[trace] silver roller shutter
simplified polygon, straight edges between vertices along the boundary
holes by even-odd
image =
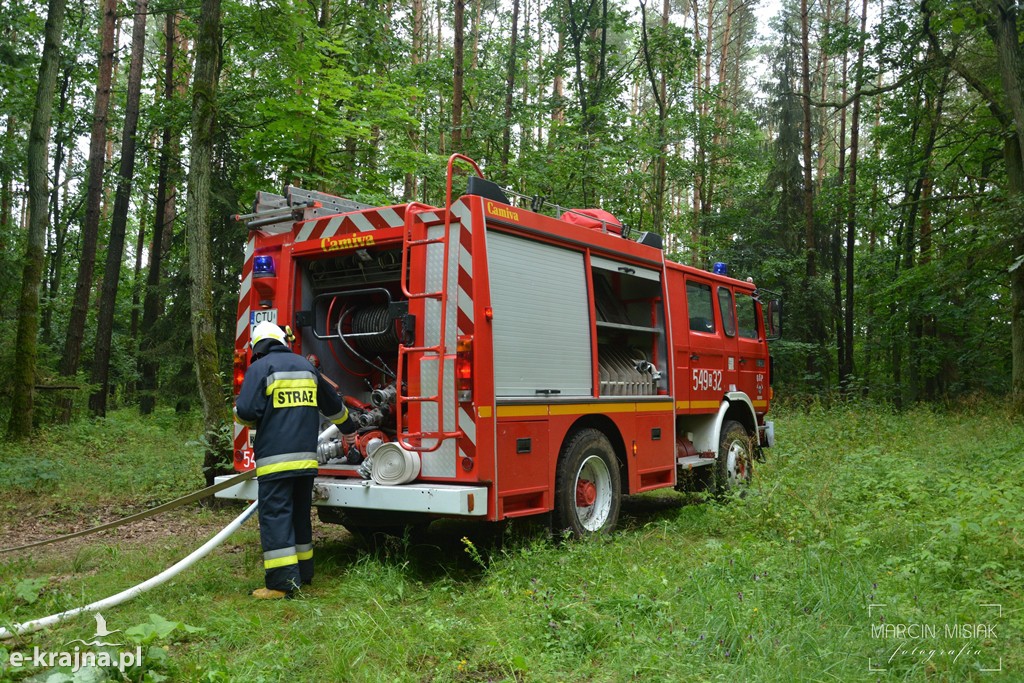
[[[493,321],[495,391],[498,397],[587,396],[592,395],[592,373],[589,307],[583,257],[582,253],[488,230],[487,242]]]

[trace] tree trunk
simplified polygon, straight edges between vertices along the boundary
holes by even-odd
[[[3,165],[0,169],[0,249],[6,249],[7,243],[6,237],[12,228],[14,223],[12,219],[13,193],[13,173],[8,165]],[[7,114],[5,136],[9,147],[13,145],[15,137],[16,120],[12,114]]]
[[[990,0],[990,14],[987,19],[986,26],[995,43],[1000,78],[1004,91],[1004,96],[1013,119],[1014,130],[1019,140],[1024,140],[1024,75],[1021,71],[1022,50],[1016,21],[1017,15],[1017,3],[1013,0]]]
[[[996,46],[1000,77],[1006,101],[1012,116],[1016,142],[1006,142],[1011,149],[1016,147],[1017,159],[1012,162],[1007,158],[1010,194],[1019,200],[1024,197],[1024,121],[1024,75],[1021,71],[1022,51],[1017,24],[1017,4],[1012,0],[991,0],[990,11],[986,26]],[[1019,415],[1024,415],[1024,266],[1019,266],[1010,274],[1011,286],[1011,314],[1012,398],[1015,411]],[[1013,241],[1015,257],[1024,256],[1024,238],[1019,236]]]
[[[169,124],[162,131],[161,149],[159,161],[153,237],[150,253],[142,318],[143,339],[140,345],[139,370],[140,377],[139,384],[140,391],[139,404],[140,413],[144,415],[152,413],[155,407],[156,392],[159,363],[154,350],[159,342],[154,327],[163,309],[160,287],[163,256],[169,244],[175,215],[175,187],[170,177],[171,158],[177,156],[177,141]],[[172,12],[168,12],[165,24],[164,84],[163,95],[165,103],[170,103],[175,94],[174,69],[177,26],[177,16]]]
[[[138,125],[148,0],[137,0],[133,24],[131,62],[129,68],[124,126],[122,135],[121,156],[118,181],[107,251],[106,264],[98,311],[95,356],[90,381],[98,387],[90,397],[90,408],[94,415],[105,417],[110,386],[109,377],[114,318],[127,223],[127,217],[134,173],[136,142],[135,137]]]
[[[138,348],[139,338],[139,329],[141,302],[143,287],[141,280],[142,260],[146,242],[146,216],[149,210],[148,201],[151,188],[147,185],[142,192],[142,201],[138,216],[138,226],[135,253],[135,260],[133,270],[132,301],[129,334],[133,347]]]
[[[1011,341],[1012,369],[1011,386],[1014,411],[1019,416],[1024,416],[1024,264],[1019,264],[1010,274],[1011,296]],[[1024,199],[1024,164],[1021,160],[1021,141],[1017,136],[1008,136],[1004,144],[1004,158],[1006,162],[1011,196],[1019,202]],[[1019,235],[1012,243],[1012,255],[1018,258],[1024,258],[1024,236]]]
[[[50,201],[50,230],[47,234],[51,244],[47,250],[48,260],[47,275],[42,284],[42,313],[41,332],[44,339],[50,339],[52,335],[52,323],[53,301],[59,293],[62,265],[63,248],[67,229],[63,222],[61,198],[61,175],[65,152],[65,146],[67,134],[65,130],[65,114],[68,102],[68,94],[74,65],[67,65],[64,70],[61,82],[58,110],[58,120],[55,138],[55,151],[53,157],[53,176]]]
[[[413,16],[411,62],[414,68],[422,62],[424,18],[423,0],[412,0],[411,4],[412,18]],[[420,138],[418,127],[420,114],[419,109],[413,97],[409,103],[414,116],[417,120],[417,124],[410,125],[407,132],[411,148],[419,150]],[[415,200],[417,189],[417,177],[413,171],[408,171],[405,175],[403,196],[408,201]]]
[[[822,36],[819,43],[818,71],[820,75],[820,96],[822,102],[827,102],[830,70],[832,66],[832,55],[825,49],[830,41],[830,37],[832,14],[832,0],[824,0],[824,14],[822,28]],[[828,158],[829,127],[827,115],[820,108],[818,112],[821,123],[818,139],[817,152],[817,168],[816,189],[820,194],[826,175],[825,169]],[[844,76],[843,86],[845,90],[845,74]]]
[[[36,369],[39,297],[39,287],[42,276],[47,216],[47,161],[52,112],[59,63],[66,6],[66,0],[49,0],[45,28],[43,50],[41,60],[28,148],[28,174],[30,217],[16,332],[14,369],[11,380],[11,413],[8,425],[8,436],[17,439],[27,438],[33,430],[35,376]]]
[[[808,0],[801,0],[801,47],[802,69],[803,147],[804,202],[803,204],[805,227],[806,275],[809,280],[817,275],[816,259],[817,246],[815,236],[813,197],[814,191],[812,172],[811,88],[810,83],[809,50]]]
[[[504,115],[504,128],[502,136],[501,166],[503,175],[503,179],[507,180],[507,168],[510,154],[513,100],[514,94],[519,9],[520,5],[519,0],[513,0],[512,26],[509,44],[509,56],[506,80],[506,91]]]
[[[841,79],[842,84],[840,98],[844,104],[840,110],[838,181],[840,188],[846,181],[846,155],[847,111],[846,102],[848,91],[848,80],[849,50],[844,47],[842,56]],[[838,317],[843,315],[844,310],[841,285],[839,245],[839,233],[842,220],[841,214],[837,212],[835,220],[833,274],[835,304]],[[852,355],[852,346],[846,343],[846,324],[836,324],[838,373],[841,390],[845,391],[844,385],[848,378],[844,370],[847,366],[848,361],[846,354]],[[850,0],[844,0],[843,30],[849,26]],[[824,157],[824,146],[825,134],[820,137],[819,156]],[[823,167],[819,159],[819,188],[823,175]],[[826,91],[823,83],[822,94],[822,102],[826,97]]]
[[[551,120],[553,124],[564,122],[564,108],[563,104],[564,96],[564,81],[562,67],[561,68],[564,46],[564,28],[562,22],[558,22],[557,31],[557,41],[555,57],[555,63],[558,65],[555,70],[552,84],[554,105],[551,115]]]
[[[79,266],[60,370],[61,376],[74,377],[79,367],[95,266],[103,190],[103,180],[114,49],[114,40],[117,0],[103,0],[103,16],[96,91],[94,102],[86,184],[85,215],[80,242]],[[70,421],[71,407],[70,401],[64,401],[62,407],[60,419],[65,422]]]
[[[452,101],[452,152],[462,152],[462,119],[464,75],[464,20],[465,0],[454,0],[453,90]]]
[[[666,137],[667,99],[667,91],[664,71],[660,75],[660,81],[655,77],[653,61],[648,42],[646,3],[641,0],[641,45],[647,75],[658,112],[657,135],[657,151],[653,160],[654,176],[654,194],[652,210],[652,230],[660,234],[664,234],[664,210],[666,191],[666,168],[667,146]],[[668,0],[663,3],[662,29],[666,29],[669,7]]]
[[[475,71],[479,66],[479,47],[480,31],[481,9],[481,0],[473,0],[473,15],[471,23],[472,46],[471,51],[471,70]]]
[[[861,91],[863,87],[863,72],[865,53],[865,41],[867,0],[862,0],[860,31],[861,38],[856,69],[856,80],[851,127],[851,135],[850,152],[845,264],[845,339],[846,355],[840,371],[840,382],[846,384],[855,373],[855,365],[853,352],[854,336],[854,253],[856,238],[856,226],[857,194],[856,190],[861,100]]]
[[[193,86],[190,159],[186,208],[186,229],[189,257],[191,321],[194,361],[203,410],[204,425],[208,446],[203,460],[208,484],[223,470],[225,462],[230,462],[229,455],[218,451],[216,436],[228,419],[228,412],[220,379],[216,329],[213,316],[211,241],[211,198],[217,83],[220,55],[220,0],[203,0],[196,47],[195,77]]]
[[[715,94],[714,129],[711,141],[707,176],[705,180],[704,205],[703,210],[705,214],[710,213],[716,200],[717,179],[714,169],[729,164],[723,150],[726,144],[727,113],[735,113],[736,104],[729,100],[726,82],[728,61],[733,32],[733,17],[736,11],[735,0],[728,0],[725,12],[725,23],[721,36],[721,42]],[[665,17],[668,11],[666,6]]]
[[[121,17],[116,15],[117,3],[115,2],[115,9],[112,42],[112,65],[112,82],[118,82],[118,69],[121,64],[116,46],[120,45],[122,26]],[[111,120],[106,119],[108,128],[104,135],[105,145],[104,167],[112,165],[114,150]],[[101,222],[106,223],[109,216],[111,189],[108,185],[102,188],[100,211]]]

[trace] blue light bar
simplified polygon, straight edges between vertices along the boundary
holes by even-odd
[[[276,277],[276,271],[273,257],[268,255],[259,255],[254,257],[253,273],[253,277],[257,278],[264,277]]]
[[[713,273],[721,275],[727,275],[727,264],[723,262],[716,262],[713,267]]]

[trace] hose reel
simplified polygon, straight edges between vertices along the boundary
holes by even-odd
[[[408,314],[408,301],[394,301],[389,290],[382,287],[320,293],[313,300],[313,336],[330,344],[339,343],[350,356],[389,377],[395,377],[395,372],[386,366],[385,358],[397,356],[399,344],[412,344],[415,334],[415,317]]]

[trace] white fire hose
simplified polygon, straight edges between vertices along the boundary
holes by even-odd
[[[102,600],[57,614],[15,625],[10,629],[0,627],[0,640],[8,639],[15,636],[36,631],[48,627],[78,614],[96,611],[121,604],[157,586],[161,585],[191,566],[211,552],[240,527],[257,510],[258,502],[253,502],[249,507],[223,529],[192,553],[159,574],[142,583]]]
[[[417,454],[405,450],[395,443],[389,442],[381,445],[374,450],[372,457],[371,477],[374,482],[381,485],[390,486],[406,484],[416,479],[420,472],[421,462]]]

